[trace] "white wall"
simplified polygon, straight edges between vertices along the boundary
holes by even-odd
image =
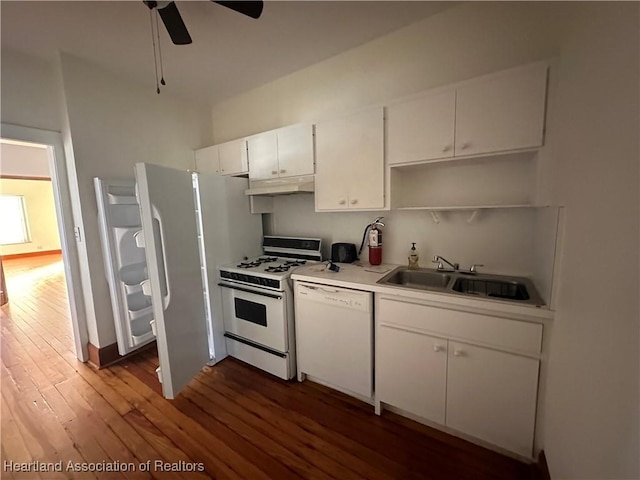
[[[509,2],[486,3],[474,3],[453,8],[409,26],[217,105],[213,111],[215,143],[302,121],[314,121],[424,90],[529,62],[554,57],[558,52],[559,39],[563,33],[562,26],[570,10],[568,5]]]
[[[585,4],[569,26],[567,40],[563,45],[560,58],[557,112],[549,127],[555,129],[551,147],[555,166],[553,192],[557,201],[566,205],[566,219],[560,271],[557,309],[549,361],[545,450],[553,478],[609,479],[640,478],[638,430],[639,424],[639,312],[638,307],[639,225],[639,6],[637,2],[607,4],[603,2]]]
[[[467,222],[471,212],[439,212],[440,222],[436,225],[427,211],[400,211],[332,213],[314,213],[313,195],[302,194],[274,197],[274,212],[265,226],[269,234],[312,236],[323,238],[328,254],[331,243],[338,242],[354,243],[359,249],[364,229],[377,216],[384,216],[383,243],[383,261],[387,263],[406,264],[411,242],[416,242],[416,248],[420,254],[420,266],[433,267],[430,260],[437,254],[461,264],[462,268],[467,268],[474,263],[484,264],[486,271],[518,275],[531,275],[534,269],[532,258],[536,209],[519,211],[502,210],[480,211],[471,224]],[[366,246],[361,254],[366,261],[368,253]]]
[[[1,82],[0,99],[1,103],[0,118],[2,122],[6,123],[60,132],[61,128],[60,107],[57,94],[57,85],[55,81],[53,66],[40,59],[2,48],[0,59],[0,78]]]
[[[60,250],[60,243],[51,181],[47,180],[0,179],[0,193],[10,195],[20,195],[24,196],[25,207],[30,237],[29,243],[0,246],[0,255],[6,255],[45,251]]]
[[[549,368],[550,383],[544,397],[538,443],[543,439],[552,478],[638,478],[638,205],[638,3],[472,2],[447,11],[215,106],[212,112],[215,143],[297,122],[318,120],[430,88],[536,60],[560,56],[558,83],[560,91],[554,94],[548,133],[551,140],[543,155],[557,163],[556,185],[541,185],[541,196],[566,205],[565,239]],[[385,242],[385,260],[402,261],[411,241],[417,241],[423,258],[434,253],[450,255],[462,263],[482,261],[485,255],[497,266],[501,260],[496,251],[515,252],[537,223],[526,211],[501,213],[468,226],[460,219],[435,225],[419,213],[393,211],[386,214],[389,225]],[[266,230],[281,234],[316,234],[335,241],[360,242],[361,231],[376,213],[315,214],[310,198],[277,197],[274,214],[265,217]],[[523,269],[522,261],[510,253],[509,268]],[[507,242],[514,231],[513,242],[493,248],[492,242]]]
[[[155,163],[185,170],[193,166],[193,150],[211,142],[210,106],[189,104],[163,93],[157,96],[154,84],[142,85],[131,84],[82,60],[62,53],[59,68],[62,79],[63,91],[65,147],[69,169],[71,188],[75,222],[82,230],[79,248],[90,343],[100,347],[114,343],[116,339],[108,288],[105,275],[97,219],[97,207],[92,178],[96,176],[107,178],[133,178],[135,162]]]

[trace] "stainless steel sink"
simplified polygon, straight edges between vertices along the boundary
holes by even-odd
[[[531,299],[525,284],[515,281],[505,281],[493,279],[475,278],[457,278],[453,284],[452,290],[461,293],[472,295],[496,298],[501,299],[523,301]]]
[[[405,286],[410,288],[429,289],[445,290],[450,282],[451,278],[449,274],[426,269],[414,270],[402,269],[395,272],[391,275],[380,281],[379,283],[384,283]]]
[[[464,272],[443,272],[432,269],[426,269],[410,270],[406,268],[401,268],[393,271],[381,279],[376,283],[397,287],[418,290],[424,290],[497,300],[537,306],[546,305],[537,292],[532,282],[526,278],[486,274],[478,275],[470,275]]]

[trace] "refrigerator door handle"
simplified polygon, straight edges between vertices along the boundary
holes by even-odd
[[[162,219],[160,214],[156,207],[152,203],[152,213],[153,219],[158,222],[159,230],[160,246],[162,254],[162,264],[161,266],[163,271],[166,289],[166,295],[164,295],[162,299],[163,305],[163,309],[167,311],[171,298],[171,293],[170,282],[168,277],[168,273],[166,257],[166,252],[164,240],[164,229]]]

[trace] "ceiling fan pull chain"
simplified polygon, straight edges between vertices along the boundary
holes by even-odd
[[[153,15],[153,10],[155,9],[150,9],[150,15],[151,33],[153,50],[154,58],[155,71],[156,85],[156,90],[157,94],[160,94],[160,89],[158,81],[158,71],[157,58],[155,40],[154,28]],[[157,16],[157,11],[156,14]]]
[[[161,43],[159,35],[159,27],[158,20],[159,14],[156,8],[156,33],[158,44],[158,52],[160,67],[160,73],[161,75],[160,80],[160,84],[164,86],[166,85],[166,83],[164,79],[163,66],[161,47]]]

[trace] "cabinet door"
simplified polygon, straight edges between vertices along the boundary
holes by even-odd
[[[284,128],[277,131],[278,173],[280,177],[285,177],[305,175],[312,175],[314,171],[313,125],[301,124]]]
[[[531,456],[533,447],[539,364],[538,360],[457,342],[449,341],[446,413],[446,425],[450,427],[525,456]]]
[[[195,151],[195,163],[197,171],[203,173],[219,173],[219,147],[216,145],[200,149]]]
[[[452,157],[454,153],[455,101],[455,90],[451,89],[393,105],[387,107],[387,152],[389,164],[396,164]]]
[[[381,324],[378,329],[376,347],[376,399],[432,421],[443,424],[445,420],[445,399],[447,356],[447,340],[404,330],[389,325]]]
[[[274,178],[278,178],[278,166],[277,137],[275,131],[269,131],[247,138],[247,146],[249,165],[249,179],[256,180]]]
[[[315,188],[316,210],[373,209],[384,209],[384,119],[382,107],[375,107],[358,112],[342,118],[332,120],[316,125],[316,165]]]
[[[315,205],[316,211],[345,210],[348,206],[348,185],[350,173],[350,165],[347,158],[351,140],[347,132],[347,118],[340,118],[316,124],[316,163],[315,186]]]
[[[218,145],[220,172],[221,175],[238,175],[248,173],[248,167],[246,145],[246,141],[243,139],[239,139],[224,143]]]
[[[472,82],[457,89],[456,106],[455,156],[468,155],[542,146],[543,140],[546,91],[547,66],[541,63],[531,66],[506,72],[497,76]]]
[[[362,111],[350,116],[347,123],[347,133],[349,137],[349,147],[343,162],[350,162],[348,185],[348,205],[350,209],[379,209],[384,208],[384,116],[382,106]]]

